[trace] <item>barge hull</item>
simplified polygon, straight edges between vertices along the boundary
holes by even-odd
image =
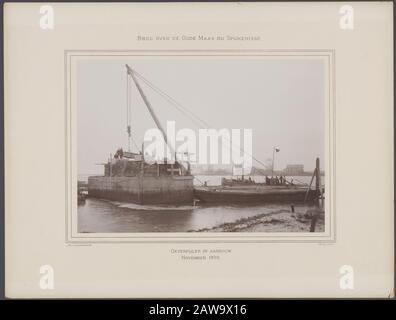
[[[125,202],[130,202],[138,204],[191,204],[193,201],[193,176],[171,176],[149,177],[145,176],[123,177],[95,176],[97,177],[89,177],[88,182],[88,196],[92,197]]]
[[[214,191],[210,190],[194,189],[194,197],[203,203],[220,204],[251,204],[274,203],[297,203],[305,201],[306,191],[302,189],[296,190],[283,190],[278,192],[274,191],[270,192],[256,192],[248,193],[250,192],[226,191]],[[311,190],[308,194],[307,201],[312,201],[317,198],[316,190]]]

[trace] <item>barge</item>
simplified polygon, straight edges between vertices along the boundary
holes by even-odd
[[[194,187],[194,197],[199,200],[202,204],[206,203],[211,204],[248,204],[277,203],[296,203],[315,200],[318,196],[316,190],[310,190],[307,193],[307,187],[303,187],[297,186],[293,187],[281,186],[269,186],[262,185],[251,187],[252,186],[244,187],[240,186],[236,187],[226,187],[222,186],[208,187]]]
[[[111,200],[129,202],[139,204],[167,204],[171,205],[188,204],[193,204],[193,175],[191,175],[190,164],[184,165],[181,161],[177,161],[176,154],[167,143],[167,136],[148,99],[144,93],[136,77],[136,72],[126,64],[127,74],[127,122],[128,144],[128,152],[119,147],[113,157],[112,154],[104,166],[104,176],[90,176],[88,179],[88,193],[89,197],[93,197]],[[137,152],[131,152],[131,95],[130,85],[134,83],[155,123],[162,134],[165,143],[170,149],[171,153],[175,155],[175,159],[171,161],[164,159],[154,162],[145,160],[143,146],[141,151]]]
[[[190,172],[177,162],[173,164],[152,164],[146,163],[140,154],[134,154],[132,158],[111,159],[105,165],[105,172],[104,176],[92,176],[88,178],[88,193],[90,197],[102,198],[111,200],[129,202],[140,204],[191,204],[193,201],[193,177]]]

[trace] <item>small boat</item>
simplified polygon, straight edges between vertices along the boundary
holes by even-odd
[[[194,197],[202,204],[208,203],[213,204],[237,204],[252,205],[266,203],[290,203],[309,202],[316,201],[320,199],[324,200],[324,188],[321,184],[320,173],[320,162],[318,157],[316,160],[316,166],[309,185],[301,184],[294,184],[292,178],[289,182],[284,176],[265,177],[265,183],[260,183],[255,181],[250,177],[247,179],[242,175],[240,179],[238,177],[229,179],[223,178],[221,186],[207,186],[205,182],[204,186],[194,188]],[[314,178],[316,181],[315,186],[312,185]]]
[[[249,176],[247,179],[245,176],[238,177],[238,175],[236,178],[232,177],[233,178],[228,179],[224,177],[222,178],[221,183],[222,186],[257,186],[272,185],[281,186],[279,185],[286,186],[294,186],[292,179],[289,181],[286,180],[286,177],[280,176],[279,178],[277,177],[272,177],[270,178],[266,176],[265,178],[265,182],[257,182]]]
[[[221,180],[222,186],[244,186],[259,185],[254,180],[250,179],[243,179],[245,178],[240,179],[236,178],[238,179],[230,178],[232,179],[222,178],[222,182]]]
[[[78,199],[78,204],[84,204],[86,199],[86,196],[83,194],[78,194],[78,196],[77,201]]]
[[[83,181],[78,181],[78,185],[77,196],[78,204],[84,204],[86,199],[87,193],[87,183]]]
[[[309,189],[309,193],[307,186],[279,186],[258,185],[254,186],[234,186],[236,187],[219,186],[209,187],[211,186],[194,187],[194,197],[200,201],[200,203],[221,204],[252,204],[252,205],[264,203],[295,203],[307,201],[312,201],[318,198],[318,191],[314,189]],[[324,190],[322,192],[323,195]]]

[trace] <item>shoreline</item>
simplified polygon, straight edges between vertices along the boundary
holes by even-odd
[[[189,232],[310,232],[312,220],[312,216],[316,215],[317,218],[314,232],[324,232],[324,211],[317,209],[310,209],[305,212],[293,212],[282,210],[275,211],[271,213],[264,213],[254,216],[246,218],[242,218],[236,221],[222,224],[211,228],[204,228],[196,230],[192,230]]]

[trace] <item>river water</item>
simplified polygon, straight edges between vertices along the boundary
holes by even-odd
[[[191,206],[164,206],[142,205],[112,201],[100,199],[88,198],[84,204],[78,206],[78,232],[91,233],[144,232],[180,232],[195,231],[217,227],[225,223],[234,222],[238,220],[264,214],[270,214],[281,211],[290,211],[290,205],[284,204],[269,204],[254,206]],[[197,176],[196,184],[206,181],[208,185],[219,185],[221,182],[221,176]],[[305,213],[312,206],[300,205],[296,205],[294,210],[298,213]],[[311,177],[307,176],[294,177],[294,182],[299,182],[309,183]],[[251,177],[258,182],[262,182],[266,178],[261,176]],[[78,180],[87,180],[87,175],[81,175]]]

